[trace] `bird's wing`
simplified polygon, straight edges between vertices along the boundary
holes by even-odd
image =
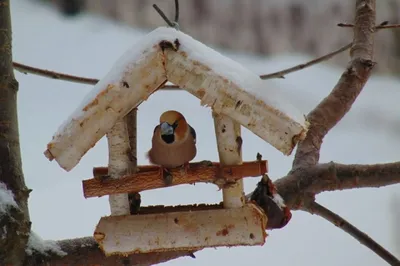
[[[189,125],[190,133],[191,134],[193,138],[195,143],[196,143],[196,132],[194,128]]]
[[[154,129],[153,131],[153,135],[155,135],[157,128],[161,127],[159,126],[161,125],[157,125]]]

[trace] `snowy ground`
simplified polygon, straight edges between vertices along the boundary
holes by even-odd
[[[101,140],[81,161],[77,167],[68,173],[63,170],[54,162],[49,162],[43,154],[47,144],[58,127],[71,113],[92,87],[17,73],[20,84],[18,104],[24,174],[29,187],[33,189],[30,199],[30,211],[34,231],[45,239],[61,239],[91,235],[100,217],[109,213],[107,197],[84,200],[80,180],[90,178],[93,166],[105,165],[107,161],[106,139]],[[116,59],[146,32],[132,29],[92,16],[85,15],[72,20],[62,17],[49,9],[25,0],[12,2],[13,42],[15,61],[35,66],[88,77],[101,77],[107,73]],[[209,249],[196,254],[197,259],[185,258],[172,261],[165,265],[218,265],[225,262],[231,265],[243,265],[250,261],[264,261],[268,264],[293,265],[386,265],[382,260],[352,238],[319,217],[296,211],[291,221],[284,229],[272,231],[264,247],[249,247]],[[335,161],[343,163],[369,163],[394,161],[399,159],[398,117],[399,111],[400,81],[384,77],[372,77],[351,112],[325,139],[320,161]],[[390,203],[395,196],[400,197],[400,185],[387,188],[328,193],[318,196],[318,201],[339,213],[395,253],[400,233],[394,230],[394,224],[400,222],[391,214],[395,205]],[[176,109],[183,112],[198,133],[198,153],[196,160],[217,160],[217,152],[210,110],[200,106],[198,100],[185,92],[158,92],[139,108],[138,135],[139,164],[147,164],[144,154],[149,148],[151,135],[161,113],[168,109]],[[342,69],[323,65],[288,75],[285,80],[277,80],[276,84],[303,113],[307,113],[328,93],[337,81]],[[142,204],[214,203],[221,201],[221,194],[211,185],[195,185],[149,191],[142,194]],[[269,145],[243,129],[243,160],[253,160],[258,151],[269,161],[271,178],[275,179],[285,174],[290,168],[293,156],[286,157]],[[299,55],[274,56],[269,58],[221,51],[226,55],[258,73],[267,73],[302,62],[309,58]],[[245,181],[245,191],[251,192],[259,178]]]

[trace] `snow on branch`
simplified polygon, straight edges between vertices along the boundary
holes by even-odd
[[[44,240],[39,236],[35,233],[31,231],[27,245],[26,250],[27,255],[31,256],[33,254],[38,254],[44,256],[48,256],[51,254],[55,254],[59,256],[64,256],[68,254],[62,250],[56,241],[50,240]]]
[[[18,206],[14,198],[12,191],[8,190],[6,185],[2,182],[0,182],[0,216],[1,216],[7,213],[10,207],[18,208]]]
[[[145,100],[168,80],[190,92],[201,100],[201,104],[210,106],[215,113],[224,114],[243,126],[247,128],[285,154],[289,155],[299,140],[305,137],[308,124],[303,115],[283,99],[278,91],[274,89],[269,81],[265,81],[236,62],[225,57],[210,48],[181,32],[171,28],[161,27],[150,33],[137,43],[119,59],[111,70],[94,88],[86,97],[73,114],[62,124],[45,151],[45,155],[51,160],[55,159],[61,167],[68,171],[75,167],[85,153],[102,137],[110,130],[117,120],[123,117],[131,110]]]
[[[116,256],[110,256],[106,257],[99,247],[93,237],[84,237],[80,238],[60,240],[56,242],[63,252],[61,255],[56,252],[51,252],[51,250],[47,250],[45,255],[35,252],[32,254],[27,254],[25,266],[37,266],[60,265],[111,265],[115,266],[138,265],[152,265],[168,261],[183,256],[193,256],[191,252],[185,251],[177,251],[153,253],[147,253],[133,254],[126,257]]]

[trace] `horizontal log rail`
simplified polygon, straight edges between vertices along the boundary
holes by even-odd
[[[112,194],[137,192],[166,187],[164,176],[160,166],[151,165],[149,166],[138,166],[138,173],[127,175],[119,179],[114,179],[108,178],[108,171],[107,167],[94,167],[93,172],[94,178],[82,181],[84,194],[85,198],[94,197],[98,197]],[[174,186],[184,184],[192,184],[200,182],[213,183],[221,187],[231,184],[242,178],[249,177],[254,177],[261,176],[268,171],[268,165],[265,159],[260,161],[245,162],[241,165],[227,166],[221,167],[219,163],[213,162],[206,163],[202,162],[194,163],[190,163],[186,172],[181,168],[169,169],[172,179],[170,186]]]

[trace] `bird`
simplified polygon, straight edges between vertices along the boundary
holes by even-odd
[[[194,128],[188,124],[184,116],[180,112],[173,110],[168,110],[161,114],[158,125],[154,128],[152,139],[152,147],[147,153],[147,157],[152,164],[159,165],[164,173],[169,173],[168,169],[171,168],[183,167],[186,172],[192,159],[193,160],[197,153],[196,144],[196,132]],[[172,182],[172,175],[170,179],[167,183]]]

